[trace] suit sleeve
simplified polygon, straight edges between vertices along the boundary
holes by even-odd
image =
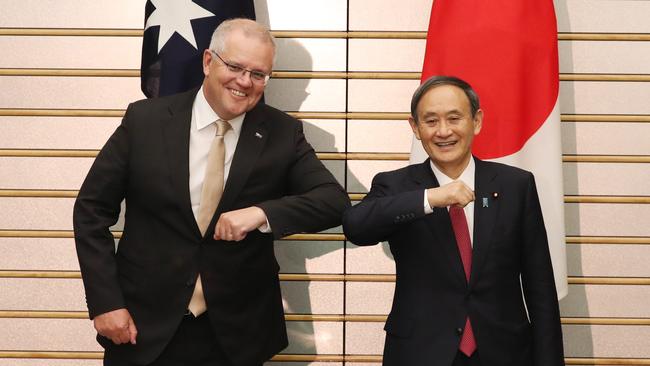
[[[523,235],[524,249],[522,257],[522,284],[533,332],[533,357],[535,366],[549,365],[564,366],[562,333],[559,309],[547,237],[538,196],[535,184],[534,177],[530,174],[527,184]]]
[[[121,124],[109,139],[96,158],[80,190],[74,206],[73,223],[76,249],[86,294],[86,299],[91,319],[100,314],[117,309],[127,307],[117,279],[117,268],[115,260],[115,240],[109,228],[116,223],[119,217],[121,203],[125,196],[127,180],[129,145],[128,134],[129,107]]]
[[[370,191],[360,203],[348,209],[345,213],[343,219],[343,227],[347,238],[356,245],[372,245],[386,240],[396,231],[400,229],[406,224],[424,216],[423,195],[423,190],[417,190],[393,193],[390,182],[390,175],[386,173],[379,173],[373,180]]]
[[[305,232],[315,232],[340,225],[343,211],[351,205],[347,194],[331,173],[318,158],[313,149],[304,136],[302,124],[297,123],[294,133],[294,141],[295,151],[292,164],[288,174],[289,194],[279,199],[271,200],[257,204],[265,213],[271,228],[276,239],[296,233]]]

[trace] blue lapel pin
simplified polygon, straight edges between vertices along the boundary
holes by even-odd
[[[488,199],[487,197],[483,197],[482,200],[482,207],[488,207]]]

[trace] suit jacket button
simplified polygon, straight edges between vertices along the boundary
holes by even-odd
[[[456,329],[456,331],[458,335],[462,335],[463,331],[463,328],[460,328],[460,327]]]

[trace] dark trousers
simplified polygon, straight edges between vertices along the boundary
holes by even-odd
[[[451,366],[480,366],[478,351],[476,351],[470,356],[472,357],[467,357],[466,355],[459,351],[458,350],[456,357],[453,362]]]
[[[160,356],[152,363],[146,366],[232,366],[219,344],[211,326],[208,313],[205,313],[196,318],[190,315],[184,317],[176,332],[170,342],[165,348]],[[123,360],[115,358],[110,351],[106,351],[104,358],[104,366],[139,366]]]

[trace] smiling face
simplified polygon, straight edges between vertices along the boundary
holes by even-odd
[[[223,119],[230,120],[250,110],[257,104],[261,97],[266,86],[262,83],[253,83],[249,72],[239,74],[229,71],[226,65],[209,51],[205,50],[203,56],[203,68],[205,76],[203,88],[206,99],[215,112]],[[225,37],[224,50],[218,54],[226,62],[251,70],[260,71],[266,74],[270,74],[272,70],[274,54],[274,49],[273,45],[257,37],[246,35],[242,30],[234,29]]]
[[[455,180],[463,172],[471,157],[471,149],[474,136],[480,132],[482,122],[483,112],[479,109],[472,117],[469,99],[460,87],[449,85],[440,85],[432,88],[423,95],[417,106],[417,121],[410,116],[409,122],[415,135],[422,143],[425,150],[434,164],[444,173]]]

